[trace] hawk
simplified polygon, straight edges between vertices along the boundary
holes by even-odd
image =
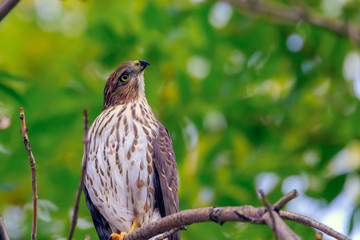
[[[144,225],[165,216],[175,213],[179,211],[176,162],[171,139],[167,130],[155,117],[145,97],[144,82],[144,69],[150,64],[143,60],[123,62],[109,77],[104,90],[104,99],[102,111],[90,128],[88,137],[89,141],[89,149],[87,167],[84,182],[84,190],[86,201],[92,217],[99,239],[104,240],[110,239],[114,240],[123,239],[127,234]],[[180,240],[180,231],[169,237],[169,240]]]

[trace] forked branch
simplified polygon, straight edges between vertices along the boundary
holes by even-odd
[[[273,206],[272,206],[262,190],[258,191],[265,206],[267,211],[267,213],[265,213],[263,217],[266,224],[273,230],[275,237],[276,240],[278,239],[278,235],[281,239],[292,240],[300,240],[300,239],[284,222],[280,217]],[[289,193],[289,195],[293,195],[292,193],[298,191],[293,191]]]
[[[145,240],[160,234],[171,231],[171,230],[195,223],[212,221],[221,225],[228,221],[247,222],[258,224],[265,224],[272,225],[273,221],[270,217],[266,207],[241,206],[237,207],[208,207],[197,209],[191,209],[182,211],[178,213],[167,216],[151,223],[145,225],[128,235],[124,240]],[[306,225],[322,231],[327,234],[337,239],[346,240],[350,239],[327,226],[316,221],[292,212],[282,211],[276,212],[273,206],[274,216],[277,226],[277,234],[285,239],[296,239],[296,235],[288,238],[290,231],[283,226],[285,223],[281,220],[288,220]],[[279,206],[292,199],[299,194],[294,190],[279,200],[274,206]]]
[[[24,110],[22,107],[18,109],[20,114],[21,128],[20,133],[21,133],[23,137],[23,141],[28,154],[31,169],[32,189],[33,197],[32,195],[33,209],[32,229],[31,236],[31,240],[35,240],[36,238],[37,224],[37,202],[38,198],[37,194],[36,173],[36,164],[29,141],[28,134],[27,135],[28,130],[26,126]]]

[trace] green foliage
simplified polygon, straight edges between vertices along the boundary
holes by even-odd
[[[31,188],[29,164],[19,131],[20,125],[17,108],[24,106],[30,141],[37,162],[38,192],[40,203],[38,239],[59,239],[66,236],[70,225],[70,214],[80,173],[82,154],[82,108],[87,108],[91,122],[101,112],[103,88],[108,75],[121,63],[128,60],[144,59],[152,64],[145,72],[147,98],[156,116],[168,129],[172,137],[177,158],[180,183],[180,208],[184,209],[215,205],[262,205],[256,194],[257,186],[267,184],[271,202],[275,201],[291,188],[300,188],[301,194],[314,201],[304,210],[292,206],[301,205],[302,199],[296,200],[290,207],[319,220],[333,202],[351,186],[359,186],[360,158],[360,106],[353,89],[354,79],[347,77],[346,62],[350,54],[358,54],[358,47],[346,38],[303,22],[288,25],[286,20],[279,20],[276,25],[269,16],[259,18],[211,1],[82,1],[30,0],[21,2],[0,24],[0,156],[2,166],[0,170],[0,211],[14,239],[25,239],[31,232]],[[239,223],[227,223],[221,227],[210,223],[190,225],[182,239],[271,239],[273,234],[268,227]],[[348,21],[359,21],[356,1],[350,1],[344,7],[344,13],[334,16],[324,1],[308,0],[308,7],[321,14]],[[83,239],[86,233],[96,240],[96,234],[91,225],[90,215],[82,198],[79,224],[74,239]],[[360,224],[354,209],[359,205],[359,187],[348,206],[349,218],[340,219],[345,228],[355,229]],[[304,239],[314,238],[314,231],[297,223],[289,225]],[[11,124],[2,129],[1,119],[10,118]],[[223,7],[218,19],[214,13]],[[293,1],[280,1],[286,4]],[[350,233],[341,228],[346,235]]]

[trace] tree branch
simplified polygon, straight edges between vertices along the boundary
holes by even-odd
[[[9,238],[4,224],[1,215],[0,217],[0,240],[9,240]]]
[[[269,212],[266,213],[263,217],[265,221],[265,222],[269,227],[273,229],[273,230],[281,239],[292,240],[300,240],[300,238],[287,226],[279,215],[278,213],[273,210],[270,211],[273,213],[273,217],[271,219]],[[276,228],[274,228],[275,224],[276,222]]]
[[[291,221],[303,224],[304,225],[317,229],[328,235],[333,237],[337,239],[346,240],[350,240],[350,238],[348,238],[340,233],[325,225],[317,221],[310,218],[296,213],[285,211],[279,211],[279,213],[282,219]]]
[[[88,118],[87,109],[83,109],[84,128],[83,126],[84,132],[83,140],[84,150],[84,158],[82,164],[80,180],[78,186],[74,205],[73,212],[70,229],[68,237],[68,240],[71,240],[74,232],[75,226],[76,226],[79,207],[79,203],[83,187],[84,177],[87,165],[88,151]]]
[[[38,198],[37,194],[36,177],[36,164],[29,141],[28,134],[27,135],[28,130],[26,126],[24,110],[21,106],[19,109],[21,125],[21,129],[20,133],[21,133],[23,137],[23,141],[26,149],[27,150],[30,163],[31,170],[32,186],[32,190],[33,194],[32,198],[33,206],[33,214],[32,225],[31,240],[36,240],[37,222],[37,202]]]
[[[4,1],[0,2],[0,21],[4,18],[19,1],[20,0],[2,0]]]
[[[310,24],[327,30],[342,36],[344,36],[354,40],[355,42],[360,43],[360,29],[356,25],[348,23],[338,20],[327,18],[319,14],[308,11],[298,7],[291,8],[277,3],[271,3],[259,1],[235,0],[222,0],[230,3],[238,7],[239,11],[244,11],[244,10],[255,13],[259,13],[269,15],[275,17],[279,19],[287,20],[286,23],[290,21],[295,23],[300,21],[304,21]]]
[[[266,197],[264,192],[261,189],[258,191],[265,206],[270,216],[271,220],[271,223],[270,221],[266,221],[268,225],[272,228],[273,232],[274,232],[275,240],[278,240],[278,236],[279,234],[277,230],[277,222],[275,220],[274,211],[273,213],[272,207],[270,203]],[[286,239],[288,238],[284,238],[282,235],[282,238]],[[289,230],[291,231],[290,228]],[[278,218],[277,220],[279,220]]]
[[[283,208],[288,202],[295,198],[299,195],[299,193],[298,191],[294,189],[295,190],[293,190],[278,200],[273,206],[273,207],[275,210],[279,210]]]
[[[272,220],[268,211],[265,207],[240,206],[238,207],[210,207],[186,210],[170,215],[145,225],[141,227],[125,237],[125,240],[144,240],[172,230],[176,229],[176,231],[183,226],[201,222],[208,222],[212,221],[222,225],[227,221],[248,222],[256,224],[266,224],[272,227]],[[327,226],[309,218],[291,212],[281,211],[277,212],[273,211],[277,227],[278,235],[284,239],[298,239],[295,235],[291,235],[287,225],[281,220],[288,220],[309,226],[319,230],[337,239],[346,240],[350,239]],[[288,199],[293,198],[295,192],[294,190],[281,199],[287,198]],[[276,203],[283,202],[283,200],[279,201]]]
[[[267,212],[268,213],[265,213],[263,217],[265,222],[273,231],[275,235],[275,239],[278,240],[277,236],[279,236],[283,239],[290,240],[300,240],[300,239],[284,222],[279,215],[275,210],[275,209],[270,203],[262,190],[259,190],[259,193],[265,205]],[[288,198],[293,195],[293,194],[296,190],[289,193],[280,199],[277,203],[281,203],[285,201],[282,199]]]
[[[162,240],[166,239],[170,236],[177,232],[178,231],[183,230],[179,227],[175,228],[171,230],[156,238],[155,240]]]

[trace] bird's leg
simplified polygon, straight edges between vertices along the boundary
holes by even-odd
[[[129,234],[135,230],[139,228],[139,225],[137,217],[135,217],[133,223],[129,232]]]
[[[108,240],[123,240],[125,236],[126,236],[135,230],[139,228],[139,225],[137,217],[135,217],[133,221],[133,223],[128,233],[122,232],[120,234],[112,233],[109,238]]]

